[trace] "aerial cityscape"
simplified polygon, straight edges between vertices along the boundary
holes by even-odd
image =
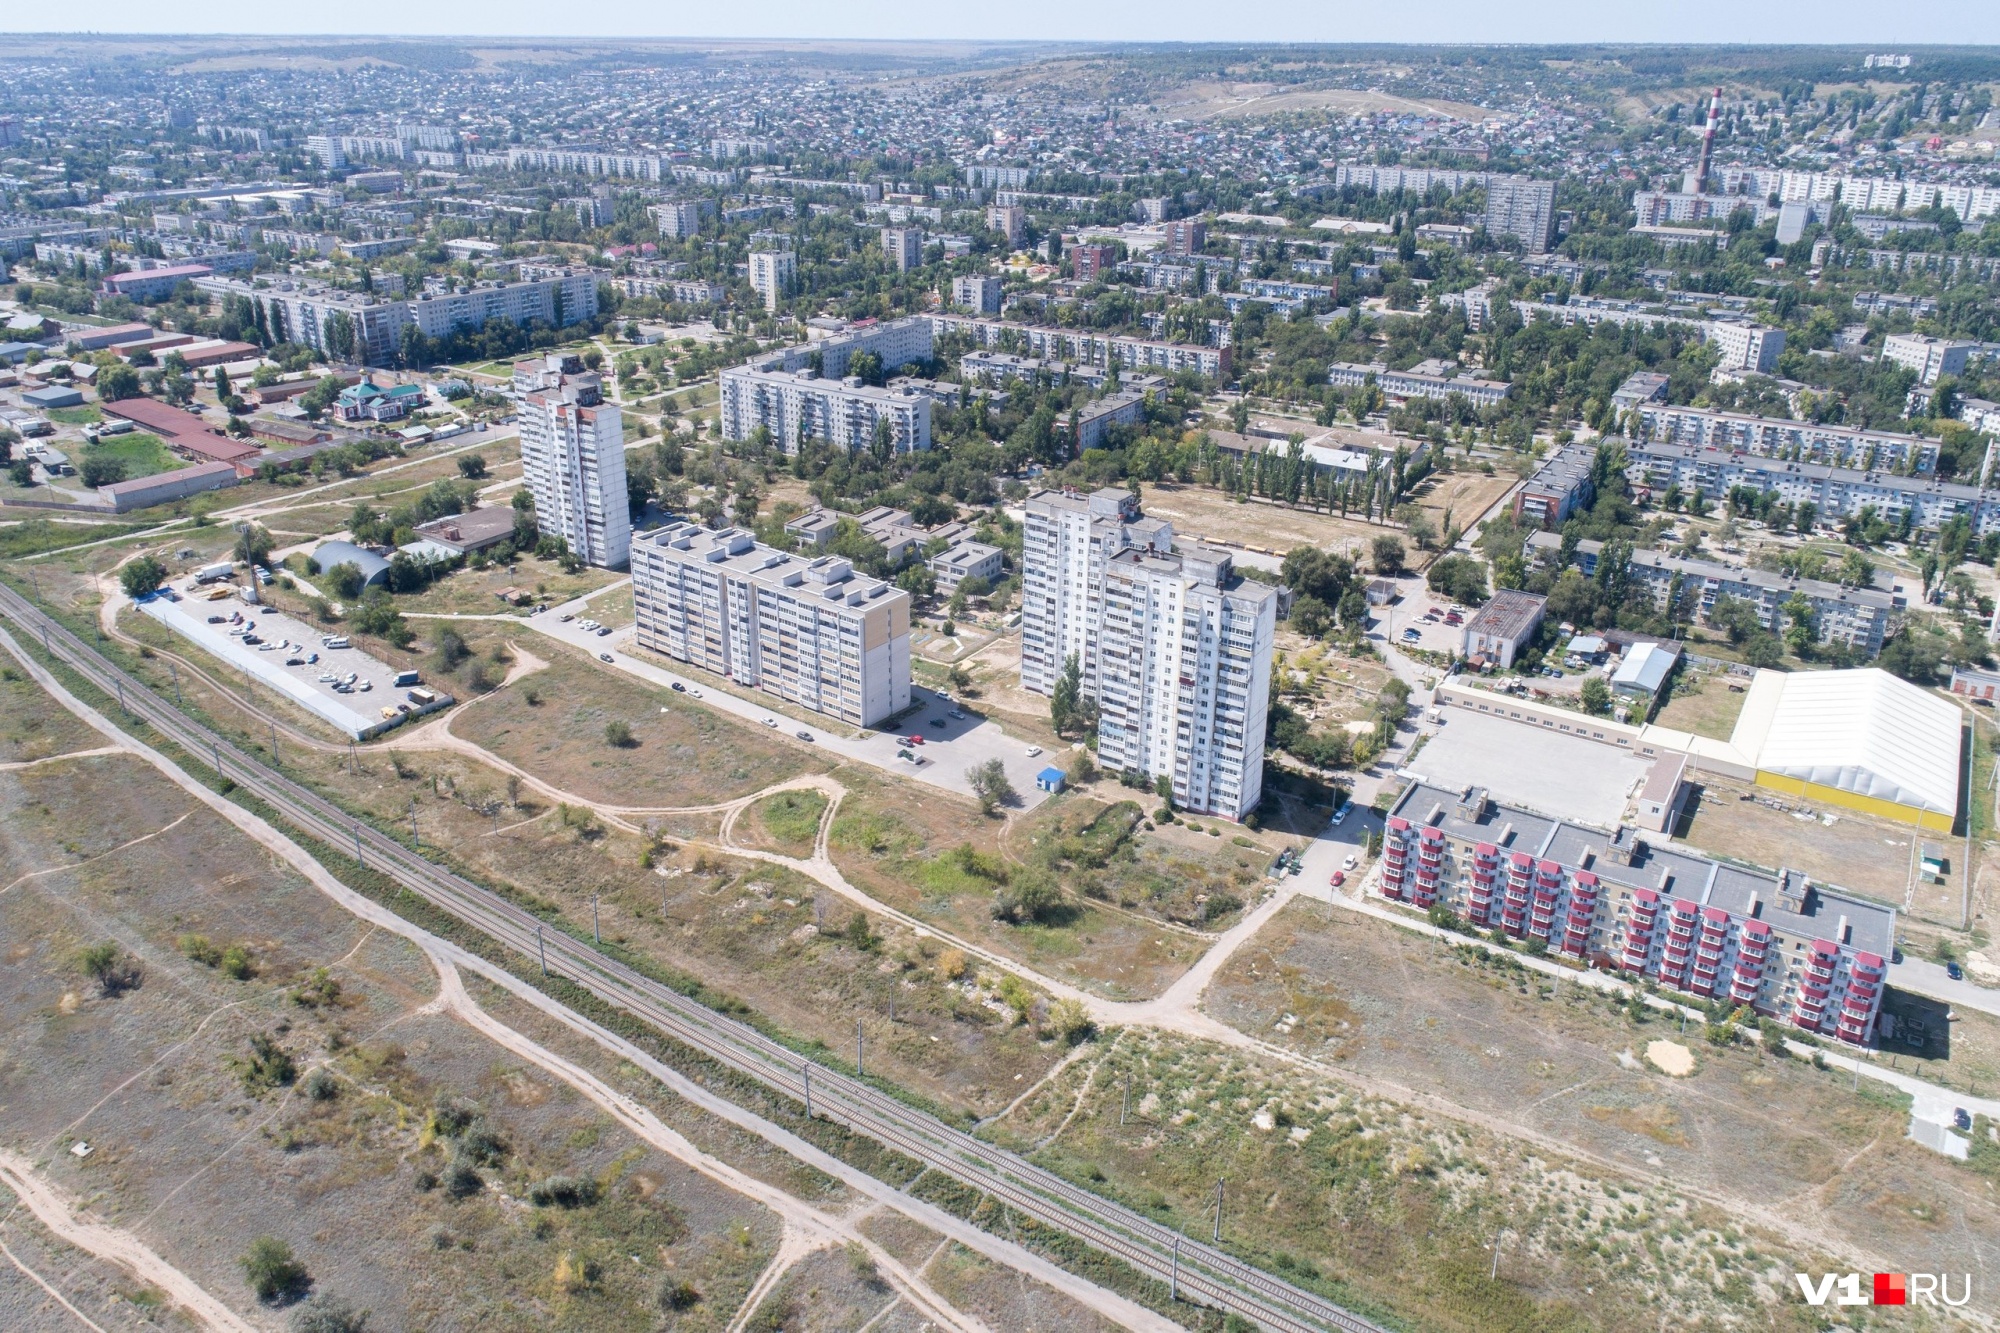
[[[0,1290],[0,1329],[359,1333],[541,1330],[1391,1333],[2000,1328],[2000,541],[2000,46],[1425,44],[906,40],[0,35]]]

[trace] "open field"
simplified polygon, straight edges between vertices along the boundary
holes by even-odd
[[[1221,490],[1193,484],[1144,483],[1142,505],[1147,516],[1170,521],[1178,536],[1222,541],[1283,555],[1296,546],[1309,545],[1357,555],[1365,565],[1367,548],[1377,535],[1401,535],[1400,528],[1259,501],[1239,501]]]
[[[1692,692],[1684,693],[1677,688],[1675,694],[1651,720],[1658,725],[1721,740],[1729,739],[1747,696],[1747,680],[1721,673],[1703,674],[1683,672],[1683,681],[1699,684]]]
[[[142,432],[106,437],[96,444],[84,448],[76,461],[80,467],[83,462],[95,460],[113,460],[123,465],[125,479],[136,479],[187,466],[186,461],[173,454],[159,437]]]
[[[45,708],[46,695],[10,661],[0,668],[0,764],[32,762],[79,749],[94,748],[103,743],[100,735],[64,710]]]
[[[1067,982],[1119,1000],[1154,996],[1198,958],[1206,940],[1166,928],[1144,917],[1072,894],[1040,923],[1010,925],[993,919],[992,904],[1002,886],[994,876],[1030,876],[1028,835],[1017,828],[1003,849],[997,822],[981,820],[955,801],[909,801],[902,789],[848,768],[838,775],[850,791],[831,829],[831,855],[849,881],[883,902]],[[971,848],[973,870],[956,849]],[[1074,798],[1064,797],[1050,808],[1059,808]]]
[[[777,1226],[766,1212],[630,1138],[570,1090],[425,1006],[437,982],[415,948],[365,927],[133,758],[105,757],[0,776],[1,875],[57,867],[0,898],[5,937],[15,943],[0,977],[0,1100],[10,1107],[5,1138],[104,1222],[129,1229],[234,1309],[256,1310],[237,1263],[255,1237],[275,1234],[296,1249],[316,1287],[372,1310],[380,1327],[627,1329],[645,1321],[664,1273],[691,1281],[707,1298],[685,1328],[721,1328],[775,1245]],[[137,984],[106,997],[73,964],[78,947],[107,938],[136,963]],[[527,1186],[556,1173],[596,1180],[602,1201],[575,1209],[528,1207]],[[483,1138],[440,1132],[431,1112],[455,1099],[474,1108]],[[453,1154],[477,1179],[463,1198],[434,1183]],[[204,963],[191,936],[243,952],[243,962]],[[251,1039],[272,1041],[293,1070],[261,1060]],[[83,1161],[65,1151],[80,1139],[94,1148]]]
[[[1991,1263],[2000,1229],[2000,1199],[1969,1170],[1907,1142],[1907,1100],[1864,1085],[1857,1092],[1844,1075],[1743,1045],[1717,1047],[1650,1010],[1638,1020],[1611,1000],[1470,950],[1454,951],[1305,900],[1296,900],[1222,970],[1209,994],[1208,1009],[1233,1025],[1386,1085],[1443,1096],[1479,1114],[1634,1171],[1661,1173],[1710,1197],[1768,1209],[1862,1254],[1936,1253],[1963,1267]],[[1695,1073],[1670,1080],[1633,1055],[1661,1037],[1681,1039],[1695,1050]],[[1556,1215],[1549,1225],[1578,1244],[1585,1238]]]
[[[527,614],[527,608],[510,606],[496,595],[505,587],[532,591],[542,603],[551,605],[591,592],[624,576],[616,572],[587,566],[576,574],[565,573],[557,562],[528,555],[520,557],[511,565],[489,565],[483,569],[470,566],[450,574],[418,592],[396,596],[396,605],[407,615],[430,614]]]
[[[824,793],[808,790],[778,792],[752,805],[734,828],[735,841],[747,846],[764,848],[797,858],[811,857],[817,832],[828,803]]]
[[[594,670],[565,648],[537,638],[534,651],[548,655],[550,665],[452,715],[452,732],[561,788],[591,799],[618,805],[669,807],[707,805],[744,795],[802,773],[825,771],[825,764],[798,749],[769,741],[751,728],[722,717],[683,694],[647,687],[624,673]],[[630,726],[634,744],[613,747],[605,738],[606,724],[618,720]]]
[[[1184,926],[1218,931],[1234,923],[1243,906],[1258,895],[1265,871],[1283,841],[1267,835],[1261,838],[1223,821],[1196,819],[1196,832],[1184,821],[1153,828],[1146,814],[1158,808],[1158,799],[1101,783],[1103,799],[1077,795],[1051,802],[1020,822],[1007,843],[1009,853],[1049,869],[1070,893]]]

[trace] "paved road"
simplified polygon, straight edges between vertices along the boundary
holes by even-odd
[[[674,672],[650,655],[637,655],[633,650],[634,626],[622,626],[606,637],[560,616],[589,617],[588,602],[624,585],[623,580],[518,623],[600,658],[609,654],[610,666],[655,686],[701,692],[703,703],[761,726],[768,717],[776,724],[769,729],[796,741],[798,732],[810,733],[814,747],[907,779],[963,795],[971,795],[966,769],[999,758],[1018,797],[1017,810],[1032,810],[1048,798],[1035,784],[1036,773],[1052,764],[1061,769],[1069,757],[1063,753],[1028,755],[1029,743],[1009,735],[996,723],[970,708],[962,719],[949,716],[958,705],[929,690],[912,686],[912,702],[932,705],[901,723],[909,731],[887,732],[868,730],[854,732],[834,721],[801,722],[756,699],[742,697],[707,680]],[[906,748],[926,761],[918,767],[898,757],[898,751]],[[924,736],[923,746],[904,746],[904,736],[914,733]]]
[[[1907,958],[1902,962],[1890,964],[1888,983],[1895,988],[1941,1001],[1948,1004],[2000,1016],[2000,991],[1978,986],[1967,980],[1952,980],[1943,966],[1923,959]]]

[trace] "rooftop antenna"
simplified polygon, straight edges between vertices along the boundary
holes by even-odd
[[[1718,86],[1714,89],[1702,143],[1694,193],[1705,194],[1710,190],[1711,163],[1713,144],[1720,121],[1722,89]]]

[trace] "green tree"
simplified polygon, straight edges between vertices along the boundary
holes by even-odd
[[[289,1245],[281,1239],[267,1235],[256,1239],[241,1260],[247,1282],[260,1300],[268,1304],[281,1304],[300,1297],[311,1284],[311,1278],[304,1264],[297,1259]]]
[[[606,743],[616,748],[629,748],[635,744],[630,725],[621,720],[613,720],[605,724],[604,732]]]
[[[99,455],[86,455],[79,469],[79,476],[85,485],[94,488],[113,485],[126,479],[127,470],[124,461],[118,458]]]
[[[235,548],[235,556],[237,560],[253,567],[265,565],[274,544],[271,535],[261,524],[247,523],[240,529]]]
[[[461,456],[457,461],[457,466],[461,476],[469,480],[477,480],[485,478],[488,474],[488,465],[483,455],[476,453]]]
[[[1610,712],[1612,697],[1608,686],[1601,676],[1591,675],[1583,681],[1580,693],[1580,701],[1585,711],[1593,715],[1602,716]]]
[[[1062,673],[1052,690],[1050,707],[1052,726],[1059,735],[1066,732],[1076,714],[1081,698],[1081,670],[1078,655],[1073,653],[1066,658]]]
[[[1406,554],[1405,547],[1399,538],[1385,534],[1374,538],[1370,546],[1372,568],[1379,574],[1392,577],[1401,573],[1404,569]]]
[[[101,402],[110,402],[139,397],[142,391],[140,376],[131,366],[122,363],[101,368],[93,382]]]
[[[1001,805],[1016,801],[1018,796],[1006,774],[1004,765],[1000,759],[994,758],[967,769],[965,775],[984,814],[991,817]]]
[[[150,555],[144,555],[126,563],[120,570],[120,582],[127,595],[135,600],[147,596],[156,591],[167,578],[168,572],[164,564]]]

